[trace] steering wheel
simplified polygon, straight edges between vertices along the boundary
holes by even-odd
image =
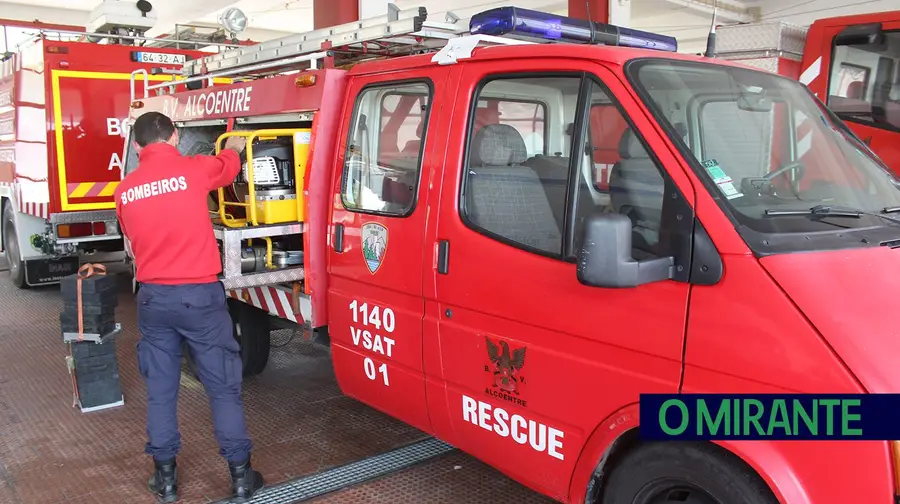
[[[761,177],[749,177],[741,180],[741,188],[744,193],[759,194],[767,194],[771,196],[775,196],[774,187],[772,183],[775,178],[787,172],[795,172],[796,176],[791,181],[791,188],[795,195],[799,195],[799,180],[805,173],[805,165],[798,161],[787,164],[780,168]]]
[[[792,183],[796,185],[796,181],[804,176],[805,172],[805,166],[801,161],[797,161],[788,164],[764,176],[764,178],[770,182],[780,175],[787,172],[792,171],[796,172],[796,176]]]

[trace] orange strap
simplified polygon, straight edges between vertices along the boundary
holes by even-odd
[[[100,264],[96,264],[86,263],[80,267],[77,273],[77,301],[78,323],[78,340],[83,342],[83,336],[84,332],[83,323],[82,288],[82,281],[95,275],[100,276],[106,275],[106,269],[104,265]],[[78,393],[77,382],[74,367],[70,371],[72,379],[73,393],[73,407],[77,407],[80,399]],[[72,351],[70,342],[69,347],[69,357],[74,365],[74,357]]]
[[[95,275],[100,276],[106,275],[106,269],[104,265],[100,264],[96,264],[86,263],[80,267],[77,273],[77,305],[78,317],[79,341],[83,341],[83,318],[82,295],[82,283],[83,279],[89,278]]]

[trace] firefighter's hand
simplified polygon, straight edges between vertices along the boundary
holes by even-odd
[[[242,137],[230,137],[226,139],[224,148],[233,150],[239,154],[244,150],[246,143],[246,139]]]

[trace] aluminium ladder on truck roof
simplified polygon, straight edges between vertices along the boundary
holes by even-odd
[[[468,30],[468,23],[451,14],[449,22],[439,22],[428,18],[427,8],[421,6],[400,11],[390,3],[390,10],[386,15],[275,39],[251,46],[239,48],[185,63],[183,73],[187,76],[233,69],[238,70],[246,66],[298,56],[322,50],[324,42],[330,42],[336,59],[355,59],[354,56],[390,55],[406,55],[421,49],[428,49],[439,43]]]
[[[156,89],[158,94],[166,90],[173,92],[176,85],[204,81],[211,82],[216,78],[254,79],[307,68],[320,68],[319,61],[323,61],[322,68],[333,68],[381,57],[404,56],[441,50],[432,60],[439,64],[451,64],[470,55],[473,49],[480,45],[506,45],[528,43],[569,42],[622,46],[676,52],[677,41],[672,37],[595,22],[586,23],[537,11],[508,7],[484,11],[471,18],[481,17],[478,28],[472,32],[469,20],[463,20],[449,11],[444,22],[429,20],[426,7],[419,7],[402,11],[390,3],[388,15],[275,39],[252,46],[238,48],[185,63],[171,81],[149,86],[145,75],[145,98],[149,90]],[[516,26],[498,31],[498,21]]]
[[[426,8],[422,7],[400,10],[392,6],[387,15],[270,40],[256,45],[240,47],[185,63],[181,72],[170,81],[149,85],[145,82],[145,98],[151,89],[172,91],[175,85],[224,77],[260,77],[304,64],[312,68],[321,68],[319,62],[333,57],[333,66],[340,66],[375,57],[400,56],[435,50],[445,45],[447,41],[469,32],[468,22],[448,12],[446,22],[429,20]]]
[[[487,45],[513,45],[537,43],[542,41],[481,34],[469,35],[469,19],[462,19],[451,12],[446,13],[446,21],[428,21],[426,8],[419,7],[401,11],[394,6],[388,15],[270,40],[253,46],[245,46],[185,63],[181,71],[172,75],[172,80],[150,85],[145,70],[133,71],[131,101],[135,100],[134,78],[141,73],[144,78],[144,98],[148,98],[150,90],[156,90],[156,94],[173,93],[175,85],[204,81],[209,85],[217,78],[257,78],[289,71],[296,71],[301,65],[305,68],[326,68],[318,62],[328,62],[327,67],[339,67],[368,59],[437,52],[432,61],[440,64],[451,64],[462,58],[470,57],[475,47]]]

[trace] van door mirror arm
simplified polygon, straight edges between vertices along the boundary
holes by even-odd
[[[633,287],[649,283],[671,279],[674,271],[674,257],[671,256],[640,261],[636,261],[632,256],[632,222],[627,216],[613,213],[589,215],[585,220],[584,233],[581,248],[578,252],[577,263],[577,277],[580,283],[594,287],[617,288]]]

